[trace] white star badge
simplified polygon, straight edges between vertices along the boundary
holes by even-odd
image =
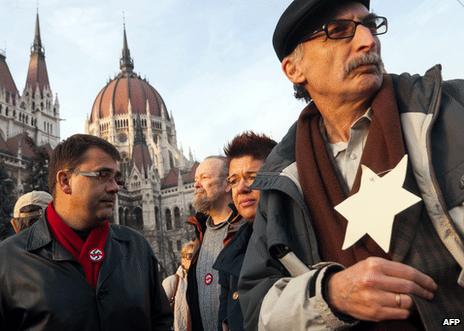
[[[422,199],[406,190],[402,186],[406,176],[408,158],[406,154],[393,170],[382,177],[380,177],[367,167],[361,164],[362,172],[360,187],[358,192],[334,207],[339,213],[345,217],[348,222],[344,242],[342,248],[344,250],[350,247],[367,233],[385,252],[389,251],[393,225],[395,215],[415,204]]]

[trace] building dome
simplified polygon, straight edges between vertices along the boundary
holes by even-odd
[[[158,92],[144,79],[132,72],[122,72],[107,84],[98,94],[93,104],[90,121],[95,122],[96,120],[129,113],[129,102],[133,114],[147,114],[147,106],[151,115],[161,117],[161,112],[164,112],[164,116],[168,119],[169,117],[163,100]]]
[[[131,59],[129,49],[127,45],[127,39],[125,29],[124,31],[124,45],[120,62],[120,73],[103,87],[94,101],[90,117],[90,123],[96,122],[97,120],[104,119],[114,116],[123,115],[127,114],[131,111],[133,115],[146,115],[148,110],[150,115],[161,117],[163,112],[164,117],[169,120],[169,116],[163,99],[153,86],[151,86],[147,80],[142,78],[133,71],[133,60]],[[131,109],[129,111],[129,104]]]

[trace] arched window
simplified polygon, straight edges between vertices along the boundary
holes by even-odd
[[[119,224],[124,225],[124,209],[121,207],[120,206],[118,211],[119,216],[118,214],[119,218]]]
[[[192,205],[193,204],[189,204],[189,214],[190,216],[194,216],[196,212],[195,211]]]
[[[174,220],[175,228],[179,229],[180,227],[181,229],[181,220],[180,209],[176,206],[174,209]]]
[[[129,224],[129,220],[130,216],[129,213],[129,209],[125,209],[124,214],[124,223],[122,224],[127,225]]]
[[[160,225],[161,221],[160,219],[159,208],[157,207],[155,207],[155,225],[157,230],[160,230]]]
[[[129,222],[127,225],[135,229],[140,231],[143,230],[143,213],[141,208],[140,207],[136,207],[133,211],[129,218]]]
[[[167,230],[172,230],[172,220],[171,211],[168,209],[166,209],[165,212],[166,226]]]
[[[169,159],[170,167],[171,169],[175,167],[174,159],[172,154],[169,150]]]

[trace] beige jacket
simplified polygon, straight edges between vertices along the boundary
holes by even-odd
[[[188,306],[186,298],[187,284],[187,272],[180,265],[175,274],[169,276],[163,280],[162,285],[164,289],[169,300],[174,297],[174,331],[181,331],[190,330],[189,323],[190,319],[190,315]],[[178,283],[176,287],[177,281]]]

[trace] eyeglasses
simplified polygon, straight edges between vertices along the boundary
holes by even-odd
[[[387,18],[379,16],[373,15],[368,15],[361,21],[357,21],[346,19],[339,19],[330,21],[325,24],[320,28],[311,33],[308,37],[304,38],[302,42],[307,41],[315,37],[315,35],[321,32],[324,32],[328,39],[341,39],[352,38],[355,34],[357,28],[360,24],[369,29],[372,35],[378,35],[385,34],[388,30],[388,25]]]
[[[124,180],[122,176],[121,172],[118,171],[116,172],[106,169],[95,171],[81,171],[74,169],[70,169],[68,170],[75,173],[75,174],[87,177],[92,177],[103,183],[107,183],[111,181],[112,180],[114,180],[118,186],[124,186]]]
[[[229,185],[233,188],[235,188],[238,186],[242,179],[243,179],[246,186],[249,187],[252,185],[255,180],[256,176],[256,172],[252,172],[254,173],[248,173],[243,176],[235,175],[233,175],[227,178],[227,181]]]

